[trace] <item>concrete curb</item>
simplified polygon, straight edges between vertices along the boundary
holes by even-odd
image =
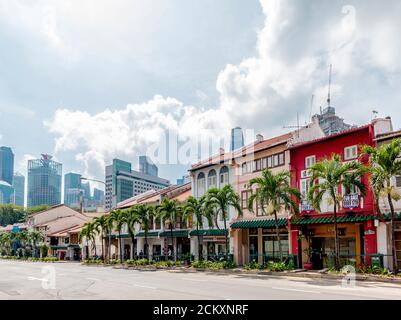
[[[232,269],[205,269],[186,267],[166,267],[144,266],[109,265],[95,264],[82,264],[82,265],[94,267],[111,267],[114,269],[118,269],[142,271],[166,271],[170,272],[183,271],[191,273],[201,272],[206,273],[224,274],[245,275],[254,275],[270,277],[291,277],[311,279],[343,280],[344,275],[323,273],[308,272],[302,269],[288,271],[278,272],[256,270]],[[401,285],[401,277],[395,278],[385,278],[377,276],[357,274],[355,280],[359,281],[391,283],[394,284]]]

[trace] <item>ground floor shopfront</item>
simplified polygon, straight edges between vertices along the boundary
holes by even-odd
[[[387,268],[391,270],[393,269],[392,248],[392,235],[390,214],[386,213],[388,214],[384,214],[384,218],[382,222],[381,220],[377,229],[378,237],[378,252],[383,255],[384,265]],[[397,213],[395,217],[394,228],[395,232],[394,237],[395,245],[396,249],[397,261],[399,269],[401,269],[401,213]]]
[[[231,235],[233,242],[234,261],[239,265],[244,265],[253,262],[261,264],[265,264],[269,261],[276,261],[280,260],[280,247],[276,229],[276,224],[274,219],[268,218],[270,219],[258,220],[238,220],[231,225],[232,230]],[[281,254],[284,259],[288,258],[291,242],[287,226],[289,221],[285,218],[281,218],[278,220],[279,230],[279,235],[281,246]]]
[[[290,233],[292,241],[292,254],[298,256],[298,264],[303,266],[312,263],[312,268],[317,270],[334,266],[335,248],[335,238],[334,217],[325,215],[327,216],[317,216],[309,218],[303,218],[293,221],[290,226]],[[338,217],[338,226],[340,261],[342,265],[348,264],[357,265],[370,265],[373,257],[378,254],[377,241],[377,224],[372,216],[354,215]]]
[[[209,260],[218,260],[225,257],[226,253],[226,235],[228,235],[228,231],[223,229],[203,229],[199,230],[194,230],[190,232],[191,246],[191,256],[195,259],[199,260],[201,258]],[[228,238],[228,244],[230,249],[230,238]]]

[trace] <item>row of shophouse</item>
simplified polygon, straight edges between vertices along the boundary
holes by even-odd
[[[231,208],[228,216],[229,228],[225,231],[223,221],[219,218],[215,227],[211,228],[205,220],[202,229],[196,232],[193,218],[184,223],[177,220],[171,239],[171,232],[164,226],[162,221],[155,220],[147,235],[150,256],[154,258],[168,255],[171,250],[179,256],[190,255],[197,258],[199,244],[202,249],[203,257],[216,257],[225,253],[225,234],[229,233],[230,245],[230,252],[239,266],[254,261],[262,263],[278,254],[278,245],[275,233],[275,224],[273,218],[265,215],[257,206],[251,211],[247,208],[248,198],[251,192],[248,187],[250,179],[261,175],[262,171],[267,168],[274,173],[287,170],[292,174],[292,187],[299,189],[303,198],[300,204],[300,214],[296,217],[283,209],[279,214],[279,221],[282,246],[287,256],[294,257],[299,266],[308,260],[307,249],[309,248],[318,253],[320,260],[315,262],[315,268],[327,267],[329,257],[334,253],[334,240],[333,207],[323,198],[320,212],[315,211],[306,200],[310,179],[308,168],[315,163],[336,153],[341,155],[343,161],[361,161],[367,165],[368,159],[360,156],[360,146],[365,145],[377,146],[401,137],[401,131],[393,131],[391,118],[372,120],[370,124],[352,128],[343,132],[327,136],[316,122],[289,133],[267,139],[258,134],[254,142],[240,149],[230,152],[221,151],[215,156],[192,165],[190,171],[191,182],[180,186],[172,186],[156,191],[149,191],[118,204],[118,209],[125,209],[141,203],[157,205],[166,197],[184,203],[189,196],[201,197],[212,187],[222,187],[229,183],[239,195],[243,212],[241,217]],[[338,213],[340,244],[340,253],[359,263],[369,263],[372,256],[382,253],[384,265],[391,269],[391,233],[388,219],[383,221],[378,220],[376,201],[369,187],[364,197],[356,191],[347,194],[342,190],[343,201]],[[36,228],[44,227],[53,255],[73,260],[93,254],[93,248],[84,243],[78,243],[78,234],[86,221],[91,221],[94,217],[74,211],[63,206],[59,206],[33,216],[29,223]],[[122,251],[126,259],[141,256],[145,248],[145,233],[138,224],[133,244],[125,227],[121,236]],[[395,240],[397,244],[399,265],[401,265],[401,214],[397,215]],[[112,257],[119,258],[119,241],[117,233],[113,233],[111,251]],[[386,201],[381,200],[379,204],[381,212],[388,218],[389,207]],[[96,243],[97,255],[103,255],[100,236]],[[393,185],[401,190],[401,177],[394,177]],[[396,212],[401,211],[401,200],[395,203]],[[364,176],[362,181],[367,185],[369,177]]]

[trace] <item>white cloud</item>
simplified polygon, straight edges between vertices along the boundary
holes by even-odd
[[[369,108],[373,107],[396,118],[401,116],[399,109],[401,95],[398,88],[401,84],[401,45],[399,38],[401,6],[397,0],[383,6],[374,1],[350,0],[350,5],[344,6],[335,2],[287,0],[261,0],[262,9],[266,17],[263,28],[258,32],[257,54],[236,64],[229,64],[217,75],[216,88],[219,94],[219,107],[208,109],[185,105],[176,99],[157,96],[147,102],[128,106],[120,110],[106,110],[93,116],[86,112],[63,109],[57,111],[53,119],[46,122],[49,131],[56,135],[56,152],[71,151],[78,152],[76,159],[85,163],[87,169],[103,170],[105,163],[115,156],[135,157],[158,139],[164,130],[173,130],[191,137],[197,136],[201,129],[210,128],[228,129],[235,125],[254,129],[270,136],[281,130],[282,126],[294,121],[297,111],[305,118],[309,117],[309,101],[312,94],[316,96],[315,105],[324,105],[327,92],[328,66],[332,63],[334,68],[332,89],[333,103],[339,112],[348,122],[363,123],[370,119]],[[100,22],[93,18],[88,24]]]

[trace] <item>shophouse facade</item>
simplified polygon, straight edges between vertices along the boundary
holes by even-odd
[[[333,205],[328,200],[328,195],[324,196],[321,205],[321,212],[316,211],[307,200],[306,196],[309,190],[310,178],[309,168],[317,162],[330,157],[334,154],[339,154],[343,162],[352,161],[358,161],[368,166],[368,158],[361,155],[361,146],[366,145],[375,146],[374,138],[377,133],[391,131],[391,120],[385,119],[376,119],[370,124],[352,129],[316,140],[304,143],[290,145],[290,166],[293,179],[291,186],[300,190],[302,197],[300,205],[300,217],[293,217],[290,221],[290,235],[291,241],[290,252],[298,257],[299,266],[308,261],[308,248],[315,253],[314,269],[320,269],[331,265],[334,255],[334,234]],[[358,264],[370,264],[372,255],[378,254],[377,241],[377,228],[378,224],[376,207],[372,191],[369,187],[369,176],[365,175],[361,180],[367,187],[365,196],[362,196],[358,190],[353,190],[347,195],[343,186],[339,186],[339,192],[342,196],[342,202],[338,211],[338,223],[340,242],[340,254],[344,260]]]
[[[378,252],[383,255],[384,265],[386,268],[393,269],[392,256],[392,237],[390,217],[391,215],[389,204],[386,198],[380,197],[379,202],[379,206],[382,217],[379,221],[379,225],[377,229],[377,240]],[[398,266],[401,266],[401,200],[393,202],[395,213],[395,237],[394,241],[396,242]],[[384,144],[390,143],[396,139],[401,139],[401,130],[394,131],[377,135],[375,141],[378,147]],[[391,183],[397,193],[401,194],[401,176],[393,176]],[[400,156],[398,161],[401,161],[401,154]]]

